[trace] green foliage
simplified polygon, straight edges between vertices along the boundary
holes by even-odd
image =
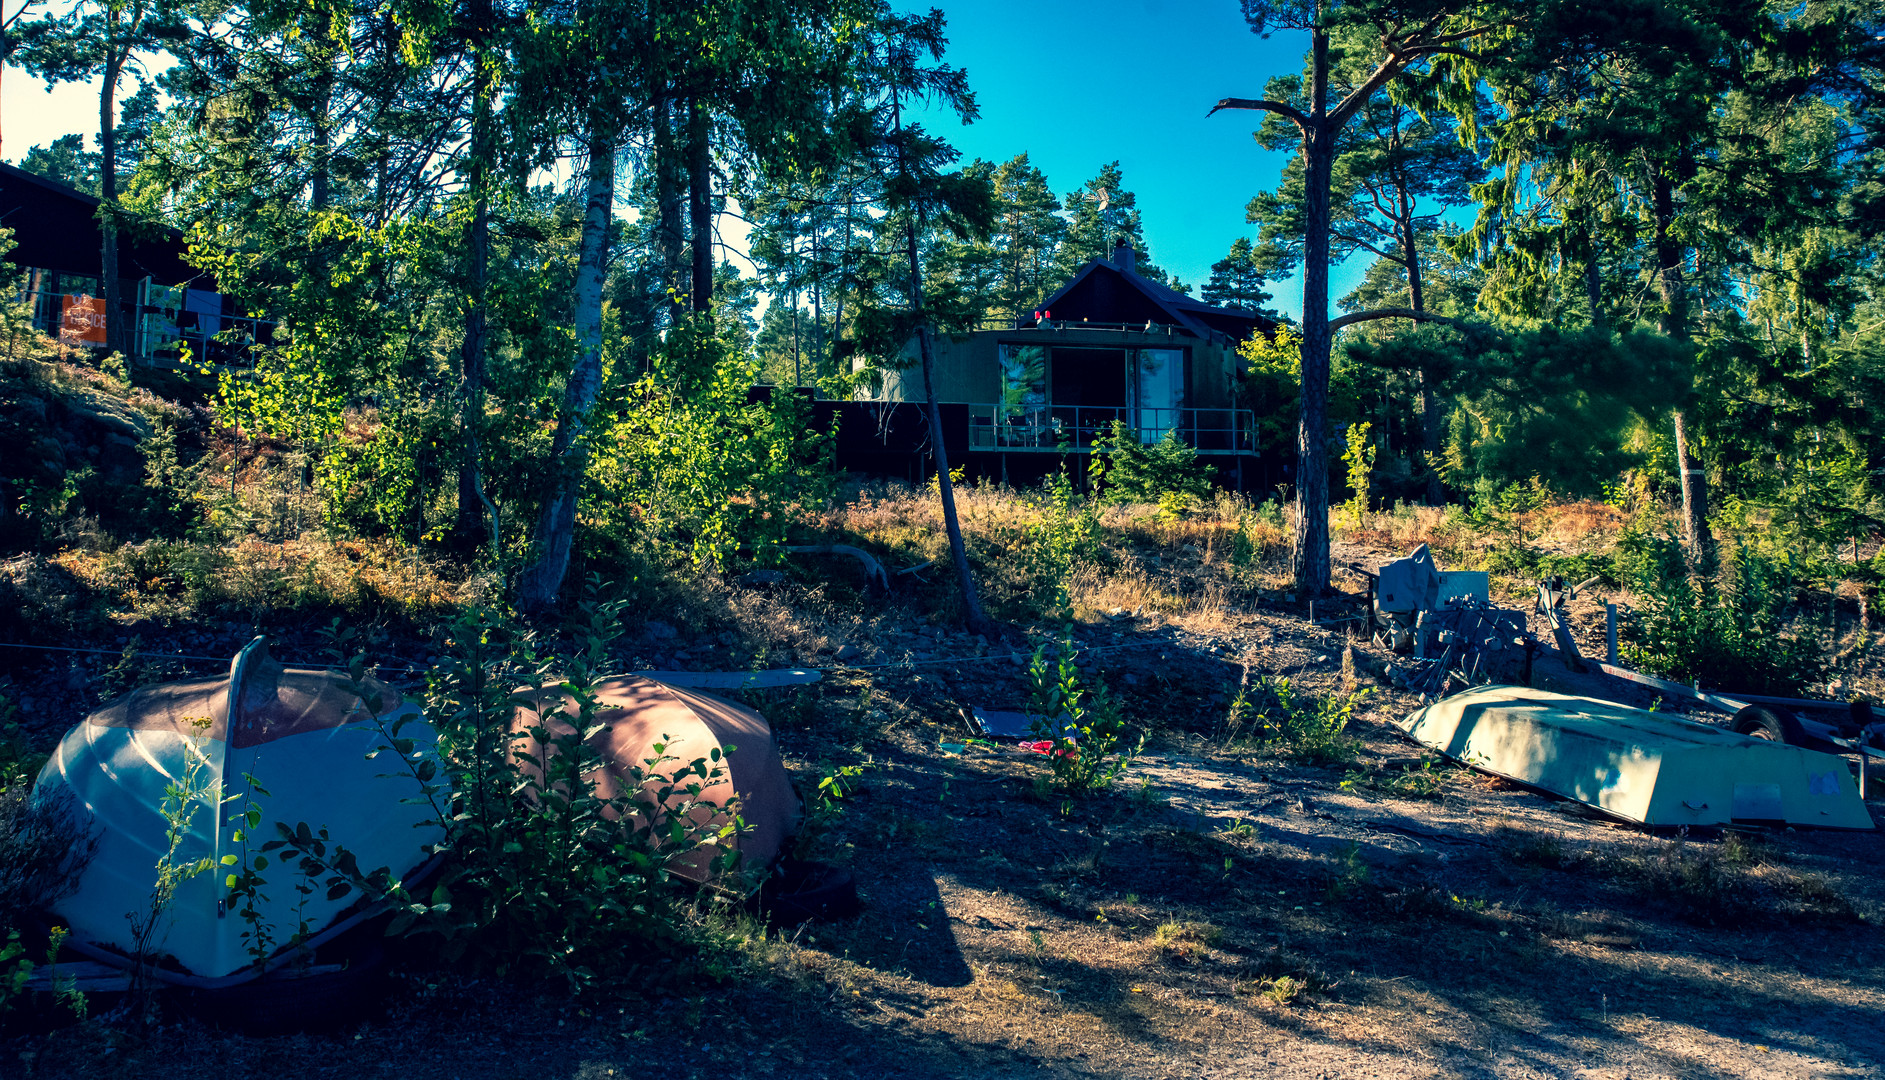
[[[1038,515],[1027,527],[1022,554],[1031,584],[1029,594],[1044,615],[1055,618],[1066,617],[1071,607],[1069,584],[1074,568],[1083,560],[1090,559],[1098,541],[1099,522],[1095,506],[1075,490],[1065,466],[1045,478],[1037,505]]]
[[[1644,421],[1657,421],[1687,395],[1692,350],[1655,334],[1633,333],[1619,338],[1597,331],[1570,333],[1547,326],[1509,335],[1441,329],[1414,330],[1381,343],[1352,343],[1347,353],[1354,362],[1392,371],[1419,371],[1454,401],[1443,445],[1442,476],[1456,488],[1472,488],[1485,481],[1500,486],[1537,476],[1557,491],[1574,495],[1595,494],[1625,470],[1641,463],[1643,457],[1629,446],[1629,438]]]
[[[215,781],[204,747],[208,740],[209,718],[193,720],[198,730],[185,738],[186,762],[182,773],[167,784],[157,811],[165,823],[165,845],[158,858],[153,888],[140,910],[126,914],[131,924],[132,954],[131,995],[146,1019],[151,1015],[154,965],[159,956],[171,922],[170,909],[178,889],[195,877],[214,871],[216,860],[209,854],[195,854],[187,849],[197,814],[206,810],[213,818],[219,811]]]
[[[1125,188],[1119,161],[1103,164],[1099,173],[1078,190],[1068,193],[1061,201],[1067,212],[1068,225],[1057,252],[1056,279],[1064,284],[1087,260],[1112,258],[1117,243],[1124,239],[1135,253],[1135,273],[1183,292],[1188,291],[1180,282],[1151,261],[1135,194]]]
[[[450,406],[424,391],[432,359],[418,345],[432,318],[420,281],[401,276],[434,263],[452,238],[442,222],[406,217],[382,223],[364,222],[336,209],[308,214],[279,207],[258,213],[239,230],[200,227],[192,237],[192,257],[215,274],[225,289],[264,303],[278,321],[275,336],[248,349],[249,365],[216,370],[218,419],[245,432],[272,435],[315,449],[314,475],[334,518],[355,532],[418,539],[425,531],[423,490],[429,451],[433,468],[450,455],[439,447]]]
[[[1348,898],[1358,890],[1367,885],[1371,876],[1369,868],[1361,857],[1360,843],[1351,841],[1342,848],[1336,871],[1325,890],[1325,897],[1332,902],[1339,902]]]
[[[390,721],[358,658],[353,665],[355,684],[382,727],[381,759],[396,762],[445,831],[446,867],[427,893],[410,892],[383,868],[368,870],[326,829],[280,822],[263,852],[281,851],[332,899],[356,893],[390,902],[395,916],[388,933],[436,937],[441,958],[498,974],[556,981],[575,991],[650,981],[675,970],[660,963],[687,952],[686,913],[699,895],[682,868],[703,868],[726,888],[740,882],[734,840],[743,829],[735,797],[715,806],[728,781],[720,749],[692,761],[677,760],[658,742],[652,758],[639,762],[605,762],[596,737],[606,731],[594,689],[610,643],[619,635],[620,604],[584,600],[574,634],[579,649],[564,658],[540,653],[533,633],[505,619],[472,612],[450,627],[449,654],[429,679],[424,713],[440,735],[435,756],[406,730],[410,712]],[[519,703],[558,700],[525,729],[511,726]],[[618,780],[620,795],[605,795],[597,785],[606,766]],[[531,672],[526,690],[516,691],[518,668]]]
[[[1272,314],[1264,307],[1274,296],[1264,289],[1266,274],[1255,258],[1251,241],[1245,237],[1238,237],[1232,244],[1226,257],[1212,265],[1210,278],[1200,291],[1200,299],[1209,304]]]
[[[1076,661],[1077,652],[1070,631],[1057,643],[1043,643],[1035,650],[1029,666],[1030,696],[1028,710],[1036,736],[1053,744],[1047,753],[1048,781],[1053,788],[1075,797],[1106,789],[1142,753],[1146,739],[1142,733],[1133,743],[1118,704],[1102,682],[1088,688],[1084,685]]]
[[[240,850],[223,856],[220,861],[229,871],[225,876],[226,902],[243,924],[240,936],[255,968],[259,970],[277,952],[275,929],[263,916],[261,905],[270,899],[260,890],[269,883],[262,875],[271,865],[261,842],[251,846],[264,817],[257,800],[270,794],[253,776],[245,773],[243,791],[225,798],[225,806],[241,800],[241,809],[224,817],[238,826],[232,831],[231,840]],[[296,907],[302,914],[288,944],[290,948],[298,946],[314,932],[305,917],[305,903],[314,891],[313,879],[305,875],[293,881],[300,903]]]
[[[1110,431],[1093,439],[1094,476],[1103,500],[1110,503],[1150,503],[1158,505],[1163,516],[1172,517],[1211,496],[1211,485],[1204,468],[1199,464],[1196,450],[1178,436],[1176,429],[1168,429],[1157,441],[1148,443],[1122,420],[1114,419]]]
[[[588,543],[602,553],[622,535],[648,535],[667,547],[688,553],[693,565],[719,572],[741,561],[770,565],[779,562],[789,525],[801,513],[820,510],[832,496],[836,480],[830,459],[836,431],[818,433],[811,424],[811,403],[800,394],[778,390],[764,400],[749,400],[757,369],[752,354],[702,321],[671,330],[663,346],[650,354],[648,371],[615,391],[609,418],[596,432],[585,518],[593,523]]]
[[[1364,786],[1394,797],[1414,799],[1439,799],[1449,775],[1442,771],[1443,762],[1435,753],[1424,754],[1417,766],[1404,766],[1399,771],[1388,773],[1351,769],[1340,783],[1342,790],[1351,791]]]
[[[860,778],[872,766],[868,763],[839,766],[818,778],[816,783],[801,791],[804,812],[798,831],[793,839],[793,854],[800,859],[806,859],[815,853],[834,825],[842,816],[847,802]]]
[[[1238,345],[1241,362],[1240,406],[1254,411],[1257,425],[1257,449],[1261,454],[1291,456],[1295,442],[1300,399],[1301,337],[1292,327],[1282,326],[1271,337],[1256,333]]]
[[[1369,485],[1377,448],[1370,438],[1371,424],[1367,423],[1350,424],[1345,433],[1346,447],[1342,458],[1347,467],[1347,479],[1352,495],[1342,512],[1350,528],[1359,528],[1369,505]]]
[[[1620,626],[1620,650],[1626,663],[1650,674],[1711,689],[1796,697],[1826,673],[1825,653],[1821,643],[1790,632],[1788,615],[1796,585],[1793,565],[1742,544],[1728,561],[1721,578],[1690,574],[1678,541],[1637,531],[1619,540],[1619,563],[1636,599]]]
[[[965,293],[978,310],[973,321],[975,326],[1014,325],[1016,320],[1028,318],[1065,279],[1060,276],[1059,253],[1070,227],[1046,177],[1023,153],[1000,165],[978,160],[965,167],[964,174],[986,176],[991,186],[995,211],[988,235],[964,240],[941,237],[929,268],[932,279]]]
[[[4,946],[0,946],[0,1014],[10,1009],[14,1000],[22,996],[34,966],[33,961],[27,957],[17,929],[9,928]]]
[[[71,796],[59,801],[32,798],[32,758],[44,756],[27,754],[17,721],[17,710],[9,696],[0,693],[0,929],[7,937],[0,949],[0,1013],[4,1013],[21,993],[35,965],[20,940],[19,927],[22,915],[30,909],[46,909],[71,893],[96,850],[99,835],[88,829]],[[83,1018],[84,998],[72,990],[58,994],[61,1002]],[[63,928],[55,928],[47,960],[52,963],[63,940]]]
[[[1354,760],[1360,741],[1345,733],[1357,706],[1373,691],[1367,688],[1326,695],[1304,695],[1285,677],[1258,676],[1253,686],[1247,682],[1240,685],[1230,704],[1225,724],[1226,742],[1233,744],[1255,742],[1300,761],[1323,765],[1345,764]]]
[[[19,166],[24,170],[95,195],[98,190],[99,152],[85,150],[84,135],[73,133],[58,138],[44,148],[38,145],[31,146]]]

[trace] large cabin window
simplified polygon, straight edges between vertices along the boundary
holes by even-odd
[[[1038,345],[1018,345],[1004,344],[999,346],[1000,388],[1000,424],[1007,430],[1004,441],[1019,437],[1025,442],[1028,434],[1038,434],[1046,423],[1047,389],[1047,364],[1045,347]]]
[[[1056,346],[1052,351],[1051,399],[1054,406],[1077,406],[1083,409],[1103,409],[1122,410],[1128,403],[1128,352],[1123,349]],[[1082,421],[1101,422],[1097,414],[1092,417],[1082,416]]]
[[[1142,442],[1149,444],[1159,441],[1166,432],[1180,426],[1180,410],[1184,402],[1185,352],[1180,349],[1143,349],[1137,351],[1135,369],[1135,426]]]

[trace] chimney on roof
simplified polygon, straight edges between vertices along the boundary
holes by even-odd
[[[1135,253],[1128,240],[1122,237],[1117,241],[1112,260],[1115,266],[1122,270],[1130,272],[1135,270]]]

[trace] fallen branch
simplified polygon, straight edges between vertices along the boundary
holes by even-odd
[[[854,546],[842,544],[821,544],[817,545],[787,545],[786,550],[791,553],[806,553],[850,556],[860,562],[868,579],[874,581],[888,592],[889,586],[887,574],[879,561],[867,552]]]

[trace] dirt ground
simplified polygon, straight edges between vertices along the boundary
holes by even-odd
[[[744,947],[741,971],[724,987],[582,1004],[476,980],[409,972],[395,977],[383,1009],[340,1033],[262,1039],[223,1033],[192,1017],[146,1032],[95,1020],[0,1043],[0,1076],[582,1078],[1167,1077],[1831,1078],[1885,1076],[1885,840],[1881,834],[1744,830],[1663,837],[1429,758],[1389,723],[1420,703],[1382,678],[1388,660],[1277,597],[1200,628],[1128,616],[1079,629],[1089,666],[1158,730],[1150,751],[1109,792],[1072,801],[1035,793],[1043,759],[1018,748],[965,745],[965,706],[1017,706],[1025,695],[1018,661],[890,612],[860,635],[855,663],[814,688],[767,699],[790,767],[803,775],[866,759],[871,766],[823,852],[856,872],[865,907],[856,919],[799,928]],[[1321,692],[1368,689],[1351,730],[1361,741],[1354,763],[1323,767],[1223,745],[1220,718],[1245,667]]]

